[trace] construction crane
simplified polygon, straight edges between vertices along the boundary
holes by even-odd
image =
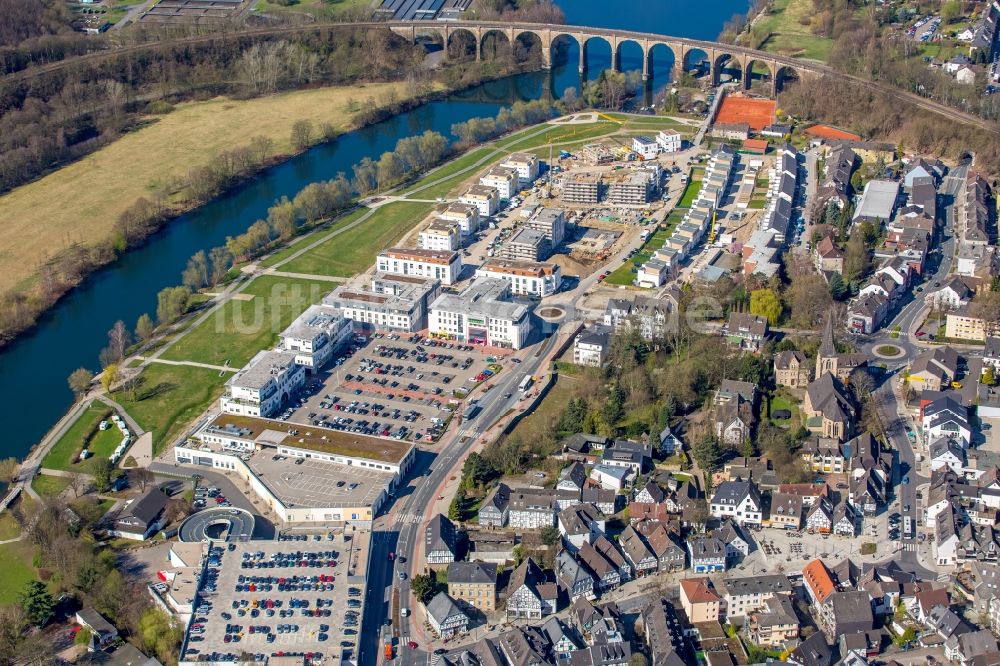
[[[708,237],[708,246],[714,243],[716,238],[717,230],[717,211],[713,209],[713,212],[710,230]]]

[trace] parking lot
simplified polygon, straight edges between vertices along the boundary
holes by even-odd
[[[358,344],[336,360],[329,369],[320,373],[308,384],[300,404],[281,416],[289,421],[370,435],[417,441],[432,441],[443,430],[451,413],[469,390],[499,370],[501,359],[473,346],[426,339],[416,335],[376,335],[365,344]]]
[[[363,588],[347,584],[347,563],[353,543],[340,535],[331,535],[287,541],[250,542],[213,547],[206,562],[206,570],[200,593],[202,601],[196,610],[184,644],[183,660],[236,661],[242,653],[253,654],[258,662],[282,653],[287,656],[303,656],[314,664],[337,663],[343,658],[352,658],[363,609]]]
[[[270,490],[289,508],[304,506],[325,507],[352,507],[373,506],[381,493],[386,492],[394,474],[385,472],[303,458],[292,459],[274,455],[272,451],[257,452],[247,461],[255,475],[264,480]]]

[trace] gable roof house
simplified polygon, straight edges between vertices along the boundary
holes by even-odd
[[[711,582],[706,576],[698,578],[685,578],[680,581],[680,598],[682,607],[691,623],[696,624],[706,622],[718,622],[722,605],[722,599],[712,587]]]
[[[636,577],[640,577],[658,571],[658,561],[657,557],[639,533],[630,524],[619,536],[619,544],[626,557],[631,564]]]
[[[773,595],[766,598],[761,606],[749,612],[744,619],[744,627],[753,643],[760,646],[779,648],[798,638],[800,624],[789,597],[785,595]]]
[[[831,666],[833,662],[833,653],[822,632],[816,632],[797,646],[788,657],[787,663],[793,666]]]
[[[459,603],[475,608],[485,613],[492,612],[496,607],[497,569],[495,565],[478,562],[459,561],[449,565],[447,572],[448,595]]]
[[[137,499],[131,502],[117,517],[109,534],[121,538],[142,541],[148,538],[165,524],[165,509],[169,498],[159,486],[153,486]]]
[[[466,632],[468,628],[469,617],[445,592],[440,592],[426,604],[427,617],[433,631],[441,638],[445,639]]]
[[[511,493],[509,505],[508,522],[509,527],[524,529],[539,529],[556,526],[555,490],[533,490],[523,489]]]
[[[956,351],[951,346],[939,346],[920,353],[911,363],[909,372],[906,376],[907,380],[914,389],[921,391],[929,390],[939,391],[953,381],[958,371],[959,358]]]
[[[768,333],[769,328],[767,318],[743,312],[731,312],[727,323],[722,332],[732,346],[749,351],[758,351]]]
[[[618,587],[623,582],[620,570],[615,563],[610,561],[590,543],[585,543],[577,554],[577,558],[591,573],[596,581],[596,589],[601,592]]]
[[[426,563],[434,569],[455,562],[456,558],[456,547],[458,539],[458,533],[453,523],[442,514],[436,514],[429,522],[425,530],[425,553]]]
[[[832,574],[823,561],[817,558],[809,562],[803,569],[803,582],[808,597],[813,605],[821,607],[827,600],[837,589]]]
[[[478,517],[479,524],[483,526],[496,528],[503,527],[507,524],[509,513],[510,489],[506,484],[500,483],[490,493],[484,501],[479,510]]]
[[[97,648],[100,649],[114,642],[119,636],[117,629],[93,608],[88,606],[83,608],[76,613],[75,618],[76,622],[91,632],[93,641]]]
[[[547,582],[541,568],[529,557],[511,574],[508,586],[508,594],[506,610],[506,619],[520,618],[539,619],[556,611],[557,589],[555,584]]]
[[[592,574],[566,549],[561,549],[555,558],[555,571],[558,582],[563,586],[571,602],[575,602],[580,597],[591,599],[595,598],[595,580]]]
[[[644,533],[647,543],[657,559],[657,570],[670,572],[684,570],[686,560],[686,551],[671,535],[662,524],[658,524]]]
[[[750,481],[728,481],[719,485],[711,500],[710,507],[710,514],[714,517],[719,518],[732,517],[739,525],[752,524],[759,525],[762,521],[762,499],[756,484]]]
[[[808,385],[802,409],[807,429],[822,436],[842,441],[850,436],[853,429],[854,415],[854,408],[840,381],[827,371]]]
[[[833,525],[833,503],[827,498],[822,498],[814,503],[807,514],[806,522],[806,526],[810,533],[817,532],[821,534],[827,534],[831,533]]]
[[[819,616],[821,627],[828,637],[834,637],[848,633],[868,631],[874,627],[874,617],[869,594],[864,591],[851,591],[834,592],[827,597],[826,601],[819,606]]]
[[[817,268],[820,272],[843,274],[844,258],[845,252],[834,243],[832,236],[826,235],[817,244],[814,250],[814,261]]]
[[[725,570],[727,562],[727,551],[726,544],[716,537],[710,536],[692,539],[687,542],[690,564],[695,573],[705,573]]]
[[[652,465],[651,448],[648,444],[644,444],[627,440],[614,440],[604,447],[601,457],[601,464],[607,466],[629,468],[635,477],[640,475]]]
[[[734,563],[749,555],[751,548],[751,541],[749,535],[743,532],[738,523],[731,518],[724,518],[720,525],[712,534],[726,545],[726,551],[727,559]]]
[[[592,504],[579,504],[559,512],[558,521],[560,534],[567,549],[574,553],[578,551],[585,543],[593,544],[597,537],[604,532],[606,524],[605,516]]]
[[[806,361],[806,356],[801,352],[793,350],[784,350],[775,355],[774,364],[775,381],[777,386],[783,386],[793,388],[798,388],[806,386],[810,379],[810,369]]]
[[[770,511],[767,524],[771,527],[782,529],[799,530],[802,524],[803,500],[801,495],[778,492],[772,492],[770,496]]]
[[[639,490],[633,495],[633,501],[641,503],[658,504],[663,503],[666,499],[666,495],[662,489],[651,479]]]

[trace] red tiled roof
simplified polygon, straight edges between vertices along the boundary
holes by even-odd
[[[817,602],[821,605],[835,590],[835,586],[830,572],[825,565],[820,559],[816,559],[807,564],[803,571],[804,582],[809,586]]]

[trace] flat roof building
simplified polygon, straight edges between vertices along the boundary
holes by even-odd
[[[461,247],[463,235],[461,231],[459,222],[439,218],[432,221],[419,232],[418,244],[421,249],[435,251],[456,251]]]
[[[873,180],[867,183],[853,216],[853,221],[870,221],[882,224],[887,223],[892,217],[899,199],[900,185],[897,181]]]
[[[565,210],[560,208],[541,208],[535,215],[528,219],[524,226],[527,228],[542,232],[548,240],[553,249],[559,246],[563,241],[565,237],[565,233],[566,219]]]
[[[515,260],[494,259],[486,262],[476,271],[476,278],[483,277],[509,281],[513,295],[527,295],[542,298],[557,292],[562,282],[561,269],[558,264]]]
[[[489,217],[495,214],[499,209],[499,202],[500,198],[499,193],[495,188],[481,185],[477,185],[470,188],[459,198],[460,203],[475,206],[480,217]]]
[[[313,304],[300,315],[279,335],[279,348],[283,351],[295,353],[295,362],[312,370],[319,370],[329,361],[336,348],[348,341],[352,333],[351,321],[338,309],[324,304]]]
[[[509,281],[489,278],[479,278],[459,294],[443,294],[432,303],[430,312],[429,333],[433,336],[457,340],[461,342],[516,349],[520,349],[526,344],[530,328],[530,309],[525,305],[510,301],[511,289]]]
[[[601,189],[601,178],[599,173],[570,173],[563,176],[562,193],[562,199],[567,202],[583,204],[595,204],[599,202]]]
[[[272,415],[305,383],[306,368],[296,362],[296,353],[292,352],[264,350],[257,353],[250,362],[235,374],[226,382],[224,395],[220,398],[222,412],[229,414],[237,414],[260,417],[267,417]]]
[[[511,153],[501,164],[501,166],[517,170],[521,188],[525,187],[535,181],[539,175],[540,167],[540,162],[538,157],[531,153]]]
[[[324,299],[324,304],[339,308],[344,315],[358,326],[368,329],[411,332],[423,329],[426,325],[428,305],[440,293],[440,280],[384,274],[376,274],[371,284],[371,291],[347,285],[340,286]]]
[[[500,256],[505,259],[538,262],[548,257],[551,253],[551,244],[544,233],[527,227],[522,227],[509,238],[501,247]]]
[[[481,176],[479,180],[480,185],[496,189],[501,200],[505,199],[509,200],[519,191],[520,183],[517,169],[502,167],[494,167]]]
[[[607,199],[611,203],[619,205],[644,205],[649,202],[652,189],[652,184],[648,173],[641,171],[633,171],[629,172],[620,172],[611,179]]]
[[[477,232],[479,225],[479,207],[468,203],[459,203],[455,202],[448,205],[446,209],[438,214],[438,218],[445,220],[458,222],[461,230],[462,234],[468,236]]]
[[[385,250],[377,256],[376,269],[383,273],[415,277],[425,279],[433,279],[440,280],[442,284],[449,285],[456,282],[461,271],[461,257],[457,252],[449,250],[430,250],[415,248],[401,248],[397,247]]]

